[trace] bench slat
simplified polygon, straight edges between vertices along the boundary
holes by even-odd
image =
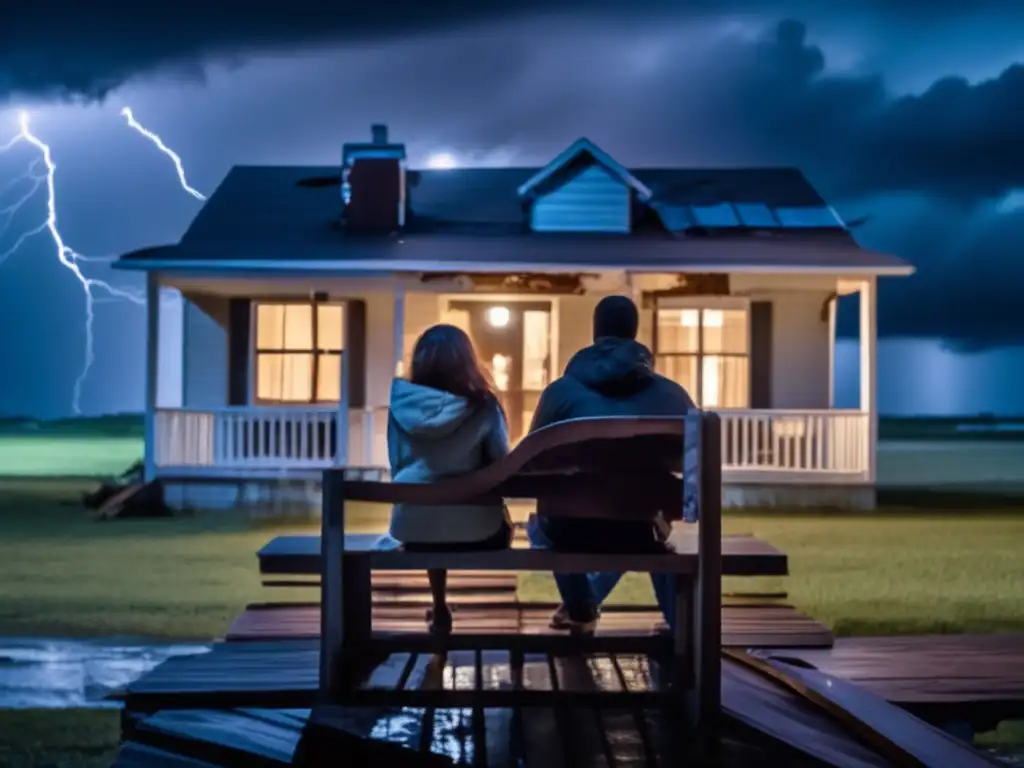
[[[513,549],[491,552],[423,553],[397,550],[379,551],[371,549],[380,536],[363,534],[345,534],[345,553],[369,556],[372,570],[417,571],[442,567],[453,570],[504,571],[628,571],[673,573],[687,575],[695,572],[697,557],[697,537],[689,532],[676,530],[670,538],[676,553],[663,555],[635,554],[566,553],[543,550]],[[292,535],[276,537],[258,552],[261,573],[266,575],[312,576],[321,573],[320,536]],[[769,543],[748,535],[722,537],[723,574],[739,576],[784,575],[788,574],[788,557]]]

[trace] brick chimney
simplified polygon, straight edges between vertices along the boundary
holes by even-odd
[[[376,124],[371,127],[371,141],[367,143],[345,143],[342,154],[342,175],[343,219],[346,229],[353,232],[384,234],[400,230],[405,224],[405,145],[389,143],[387,125]]]

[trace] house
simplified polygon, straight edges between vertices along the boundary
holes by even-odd
[[[126,253],[115,266],[146,272],[148,296],[146,477],[163,481],[175,504],[206,504],[226,487],[308,477],[313,483],[324,466],[386,467],[386,405],[391,378],[406,368],[416,337],[432,323],[447,322],[466,328],[502,394],[514,437],[524,434],[543,387],[559,374],[573,353],[591,341],[591,309],[608,293],[630,293],[642,309],[641,340],[653,350],[657,369],[685,386],[701,406],[722,412],[724,478],[727,504],[873,504],[877,432],[875,370],[877,278],[910,275],[913,267],[897,258],[864,250],[798,170],[787,168],[699,169],[629,169],[585,138],[575,142],[542,168],[406,169],[405,146],[389,142],[385,126],[374,126],[372,142],[345,144],[338,167],[234,167],[177,244]],[[861,377],[859,409],[832,407],[836,297],[860,293]],[[160,290],[179,290],[184,302],[180,349],[181,407],[157,408],[156,391],[160,361]]]

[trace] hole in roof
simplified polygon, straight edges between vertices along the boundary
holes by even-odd
[[[337,186],[341,184],[341,175],[333,175],[331,176],[322,176],[302,178],[295,182],[298,187],[317,188]]]
[[[776,208],[775,212],[782,226],[794,228],[840,227],[841,224],[831,209],[821,206],[816,207],[798,207]]]

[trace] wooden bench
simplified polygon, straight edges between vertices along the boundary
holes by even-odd
[[[287,534],[275,537],[256,553],[264,587],[320,587],[319,577],[322,567],[320,535]],[[769,543],[748,534],[722,536],[722,576],[788,576],[788,556]],[[424,568],[411,565],[420,554],[397,551],[376,551],[371,548],[381,537],[377,534],[346,534],[344,541],[346,555],[365,551],[370,559],[372,571],[420,571]],[[550,570],[545,568],[524,567],[514,563],[515,558],[530,558],[546,554],[543,550],[516,549],[488,554],[487,567],[478,569],[482,571]],[[697,533],[687,526],[673,531],[670,541],[676,553],[697,555]],[[496,556],[511,564],[507,569],[495,566],[491,559]],[[284,580],[277,577],[300,577],[304,580]]]
[[[581,419],[556,424],[528,435],[504,460],[470,474],[430,484],[388,483],[346,479],[344,470],[327,470],[324,475],[320,565],[321,575],[320,690],[324,703],[359,703],[354,678],[370,656],[386,652],[423,650],[424,643],[441,652],[455,648],[507,647],[515,657],[524,651],[517,637],[393,635],[387,638],[372,634],[370,571],[420,569],[583,572],[612,570],[670,574],[675,580],[677,625],[671,641],[672,692],[692,726],[713,727],[720,712],[722,567],[720,418],[714,413],[693,412],[684,419],[625,417]],[[365,540],[345,536],[345,501],[431,505],[498,502],[510,498],[544,500],[546,514],[568,517],[643,521],[660,514],[673,521],[686,515],[700,526],[684,551],[662,554],[565,553],[546,550],[510,550],[499,552],[422,553],[368,550]],[[559,638],[575,644],[575,650],[593,649],[601,638]],[[480,691],[476,706],[488,706],[488,691]],[[550,647],[557,639],[545,636],[536,640]],[[401,690],[395,690],[395,704],[401,704]],[[445,706],[442,691],[436,706]]]

